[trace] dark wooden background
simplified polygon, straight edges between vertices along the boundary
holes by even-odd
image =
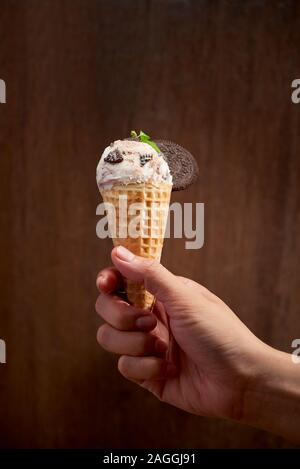
[[[7,342],[7,365],[0,365],[0,443],[1,447],[271,447],[285,447],[291,444],[264,432],[231,423],[195,417],[157,401],[145,391],[124,380],[115,369],[116,360],[98,348],[95,337],[99,321],[94,311],[96,272],[109,262],[111,242],[95,238],[96,206],[100,200],[95,181],[95,168],[102,149],[113,139],[127,136],[131,129],[142,129],[153,136],[172,139],[185,146],[197,157],[200,168],[200,182],[185,192],[174,194],[174,200],[206,202],[205,247],[198,251],[186,251],[181,240],[167,240],[163,260],[170,269],[201,282],[225,300],[260,338],[273,346],[289,352],[292,339],[300,337],[300,240],[300,133],[299,123],[300,105],[291,104],[291,81],[299,76],[300,12],[299,1],[116,0],[0,0],[0,77],[7,83],[7,104],[0,105],[1,236],[1,302],[0,335]]]

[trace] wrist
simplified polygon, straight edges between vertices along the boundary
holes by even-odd
[[[243,398],[241,421],[246,424],[251,425],[269,431],[273,432],[292,440],[299,439],[300,431],[300,364],[295,364],[292,360],[291,355],[274,349],[262,343],[253,358],[253,365],[250,369],[250,373],[246,373]]]

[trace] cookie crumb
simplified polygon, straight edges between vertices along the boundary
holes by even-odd
[[[110,163],[110,164],[114,164],[121,163],[123,160],[123,158],[119,150],[117,149],[115,150],[110,152],[104,159],[104,161]]]

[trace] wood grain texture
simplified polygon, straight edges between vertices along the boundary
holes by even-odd
[[[95,233],[96,217],[95,210],[99,197],[95,181],[95,169],[101,149],[117,137],[126,136],[131,129],[143,129],[153,136],[173,140],[188,148],[197,158],[201,176],[198,184],[184,192],[174,194],[173,200],[205,202],[205,247],[198,251],[185,251],[182,240],[171,239],[166,242],[163,261],[171,270],[201,282],[224,299],[259,337],[274,346],[290,352],[291,340],[300,336],[299,302],[300,252],[300,195],[299,120],[300,106],[291,104],[291,81],[299,76],[300,10],[298,1],[121,0],[0,0],[0,76],[7,83],[7,104],[0,106],[1,190],[1,298],[0,337],[6,339],[8,364],[0,367],[0,447],[190,447],[208,448],[229,447],[285,447],[291,444],[267,433],[235,424],[195,417],[158,402],[151,395],[120,377],[116,369],[116,359],[100,350],[95,339],[98,320],[94,312],[96,272],[109,262],[111,242],[97,240]]]

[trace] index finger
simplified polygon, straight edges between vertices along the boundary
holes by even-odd
[[[120,289],[124,288],[123,282],[123,278],[120,272],[114,267],[107,267],[98,273],[96,281],[96,285],[99,291],[106,294],[115,292]]]

